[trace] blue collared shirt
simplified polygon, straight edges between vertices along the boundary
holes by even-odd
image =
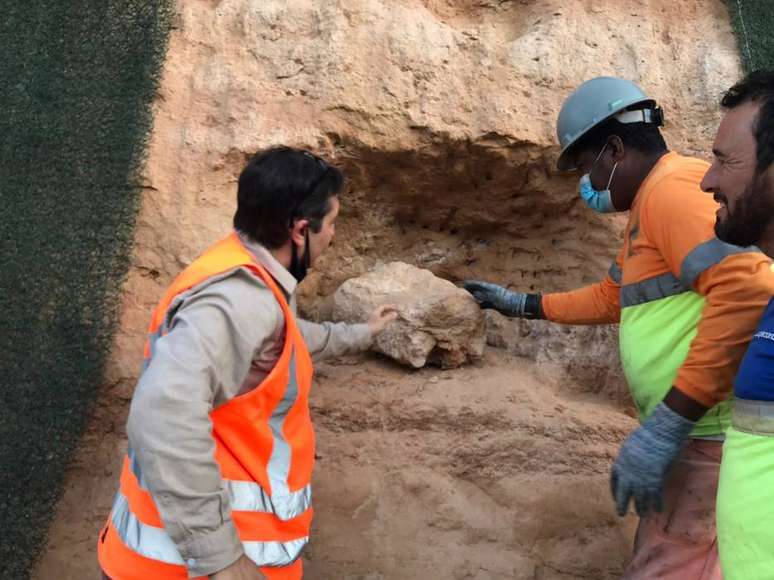
[[[740,366],[735,382],[735,396],[742,399],[774,401],[774,298],[772,298],[767,307]]]

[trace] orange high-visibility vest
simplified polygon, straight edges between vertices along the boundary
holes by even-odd
[[[309,353],[285,297],[271,277],[243,246],[235,233],[212,247],[177,277],[154,312],[145,349],[144,370],[152,363],[156,341],[166,333],[169,322],[182,300],[237,269],[244,269],[259,277],[272,291],[284,314],[286,332],[284,347],[277,363],[266,379],[249,392],[234,398],[211,412],[212,434],[216,444],[215,458],[219,465],[223,484],[230,498],[231,514],[247,556],[264,569],[269,577],[287,579],[302,578],[300,553],[308,541],[312,516],[310,483],[313,468],[315,439],[308,401],[313,369]],[[105,573],[114,580],[188,579],[187,564],[166,532],[131,445],[123,462],[119,488],[107,523],[98,540],[99,561]]]

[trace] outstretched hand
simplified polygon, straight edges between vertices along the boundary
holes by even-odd
[[[516,317],[529,317],[525,311],[527,298],[527,294],[519,292],[512,292],[503,287],[496,284],[475,280],[465,280],[463,284],[464,289],[470,293],[478,303],[481,308],[488,309],[494,309],[507,316]]]
[[[382,332],[388,325],[398,317],[397,307],[393,305],[383,305],[376,308],[371,315],[367,323],[371,331],[372,336],[376,336]]]

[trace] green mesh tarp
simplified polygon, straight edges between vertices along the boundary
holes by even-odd
[[[120,287],[126,271],[139,195],[138,172],[152,120],[150,112],[171,24],[171,7],[166,0],[94,0],[38,1],[0,0],[0,281],[0,516],[0,578],[26,578],[43,541],[62,486],[64,473],[101,382],[101,374],[115,324]]]
[[[774,70],[774,3],[770,0],[727,0],[729,11],[734,29],[737,37],[739,50],[745,72],[765,69]]]

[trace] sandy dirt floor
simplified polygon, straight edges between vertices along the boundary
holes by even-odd
[[[585,393],[565,375],[490,347],[481,364],[456,370],[425,369],[410,372],[376,356],[319,364],[312,404],[318,435],[318,455],[314,493],[316,517],[312,543],[304,554],[308,579],[580,579],[618,578],[630,549],[634,528],[633,517],[621,521],[614,515],[608,489],[608,468],[620,441],[635,422],[608,400]],[[125,441],[124,426],[130,389],[119,385],[104,391],[69,473],[67,486],[34,578],[58,580],[99,578],[95,552],[96,535],[110,507]]]

